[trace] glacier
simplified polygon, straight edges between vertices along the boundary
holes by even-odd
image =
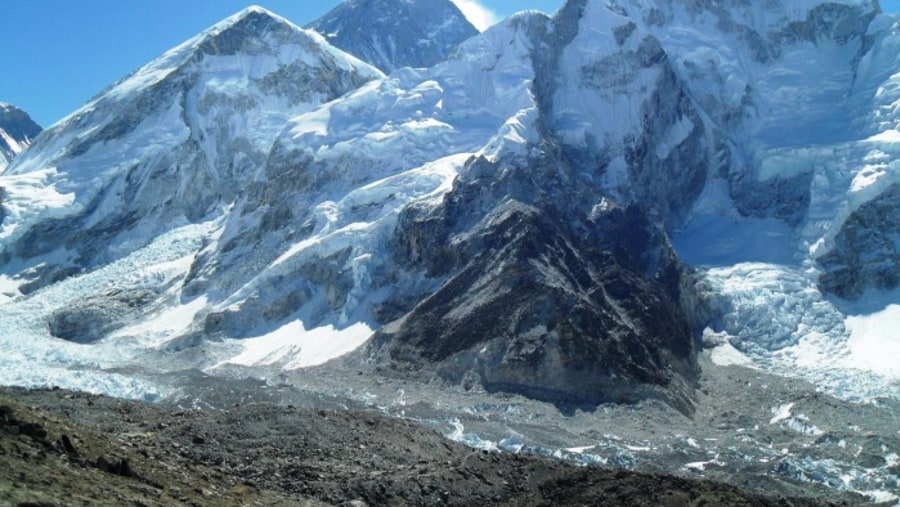
[[[124,396],[159,397],[153,386],[100,370],[141,362],[138,356],[189,330],[197,313],[206,306],[205,298],[183,298],[178,286],[190,270],[195,254],[220,232],[233,195],[253,177],[255,165],[263,160],[289,118],[383,75],[380,71],[328,45],[322,37],[258,7],[251,7],[217,24],[134,72],[43,133],[36,149],[26,151],[3,173],[3,288],[5,304],[4,337],[6,350],[22,352],[4,358],[4,382],[19,385],[60,385]],[[54,323],[83,332],[92,326],[73,322],[105,318],[115,321],[93,333],[113,337],[99,345],[71,344],[50,336]],[[126,300],[130,290],[150,293],[150,303]],[[112,304],[127,315],[110,315],[102,310]],[[133,280],[135,273],[145,273],[146,279]],[[94,385],[89,370],[97,370]]]
[[[710,40],[711,31],[700,31],[693,22],[677,29],[679,44],[689,49],[680,65],[691,73],[713,62],[730,73],[702,77],[718,85],[709,93],[744,96],[732,103],[751,103],[756,110],[740,129],[748,139],[749,164],[758,182],[788,181],[799,177],[810,180],[806,216],[794,225],[768,217],[742,216],[741,205],[734,206],[725,182],[711,182],[696,202],[684,223],[673,232],[673,241],[680,254],[702,268],[727,307],[720,321],[706,333],[725,332],[728,342],[770,371],[807,378],[829,393],[858,400],[897,395],[898,378],[892,369],[877,365],[869,355],[873,350],[894,351],[900,326],[892,309],[896,304],[897,291],[872,289],[858,299],[868,305],[852,304],[822,291],[822,267],[817,261],[835,247],[835,239],[854,212],[897,185],[898,168],[895,132],[898,122],[896,105],[897,27],[896,16],[874,15],[857,43],[847,43],[846,38],[822,40],[822,36],[779,49],[779,61],[772,65],[730,55],[734,44]],[[853,3],[815,7],[813,12],[857,8]],[[879,333],[861,331],[861,322],[877,323]],[[849,25],[834,25],[833,34]]]
[[[69,264],[78,253],[65,246],[6,264],[3,278],[5,329],[18,329],[4,348],[23,352],[5,359],[6,383],[20,385],[57,385],[129,397],[159,397],[151,383],[127,384],[125,376],[101,371],[136,365],[141,357],[180,347],[173,339],[192,333],[219,309],[226,310],[248,299],[257,287],[306,263],[352,246],[355,252],[350,260],[357,289],[347,296],[345,309],[331,321],[289,320],[273,329],[259,328],[239,340],[226,340],[208,361],[198,364],[212,371],[230,364],[268,364],[281,360],[287,369],[318,364],[354,349],[370,336],[372,323],[355,309],[379,293],[367,293],[369,272],[378,270],[379,256],[399,211],[411,202],[433,200],[447,191],[463,165],[493,139],[500,127],[515,128],[510,118],[534,105],[526,89],[530,80],[527,49],[506,52],[507,72],[492,74],[484,70],[513,36],[502,28],[472,42],[459,56],[428,70],[403,69],[394,76],[364,85],[344,99],[288,120],[290,113],[314,108],[292,97],[271,97],[247,90],[298,59],[302,65],[314,64],[307,46],[315,43],[329,57],[339,56],[337,67],[363,75],[352,87],[383,74],[328,46],[318,35],[290,26],[305,38],[296,48],[279,42],[278,53],[233,57],[204,54],[209,40],[227,36],[265,11],[254,7],[222,22],[143,67],[50,129],[40,145],[4,174],[4,245],[13,245],[41,221],[63,220],[89,211],[88,226],[122,210],[106,189],[130,185],[132,167],[139,159],[172,163],[162,152],[181,143],[199,142],[204,164],[213,169],[247,163],[239,152],[221,161],[223,143],[232,144],[248,131],[256,154],[280,150],[288,157],[297,145],[304,152],[314,151],[319,164],[345,165],[349,155],[369,171],[356,174],[357,187],[315,196],[312,210],[318,224],[314,235],[277,251],[266,272],[233,284],[234,291],[187,297],[178,287],[199,270],[196,256],[216,249],[240,234],[242,202],[219,205],[199,217],[172,217],[161,229],[157,216],[167,203],[159,193],[147,196],[157,201],[136,226],[117,235],[94,265],[79,273],[65,273],[63,282],[28,289],[29,278],[49,267]],[[72,306],[77,299],[147,286],[156,293],[156,300],[93,344],[69,344],[49,335],[45,323],[55,311]],[[181,105],[171,106],[127,133],[115,150],[80,148],[84,140],[66,133],[91,120],[89,135],[116,123],[111,112],[184,75],[197,84]],[[144,281],[128,281],[121,269],[141,265],[158,276]],[[233,110],[229,102],[249,100],[255,108],[227,118],[216,112]],[[499,136],[493,145],[525,144],[525,138]],[[22,372],[26,355],[42,366]],[[214,175],[220,186],[231,187],[227,174]],[[234,168],[230,179],[253,177]],[[92,386],[88,371],[97,369],[98,381]],[[484,73],[488,80],[470,80],[471,73]],[[166,230],[178,231],[174,245]],[[333,344],[341,336],[348,336],[343,346]],[[27,314],[28,326],[15,323]],[[197,198],[181,185],[185,197]],[[267,12],[280,24],[290,23]],[[106,378],[122,380],[120,387]],[[105,360],[88,359],[94,353]]]

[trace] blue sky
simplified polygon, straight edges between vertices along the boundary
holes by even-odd
[[[0,49],[0,101],[12,103],[26,110],[40,124],[46,127],[78,108],[99,91],[162,53],[222,19],[253,3],[257,3],[301,25],[316,19],[338,4],[339,0],[112,0],[0,0],[0,34],[4,35]],[[477,26],[524,9],[536,9],[551,13],[562,5],[563,0],[455,0]],[[900,11],[900,0],[881,0],[884,10]]]

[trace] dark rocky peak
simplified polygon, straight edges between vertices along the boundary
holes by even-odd
[[[429,67],[445,59],[461,42],[478,33],[455,4],[448,0],[348,0],[308,26],[322,34],[330,43],[387,72],[402,67]]]
[[[42,130],[40,126],[32,120],[26,112],[8,103],[0,102],[0,170],[9,161],[28,147]]]
[[[11,104],[0,102],[0,129],[17,141],[31,142],[43,129],[24,111]]]

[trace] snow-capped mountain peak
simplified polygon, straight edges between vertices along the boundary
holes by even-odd
[[[441,0],[350,0],[315,24],[322,34],[304,30],[257,6],[243,10],[150,62],[38,137],[0,179],[0,383],[74,387],[125,396],[157,396],[156,373],[188,370],[304,381],[319,371],[288,372],[335,360],[333,371],[414,380],[466,390],[466,404],[493,390],[543,400],[588,419],[600,403],[659,400],[689,415],[699,399],[700,345],[715,347],[710,359],[811,380],[824,392],[853,400],[898,396],[900,314],[900,23],[868,0],[568,0],[556,14],[521,13],[476,34]],[[768,476],[785,453],[769,447],[759,465]],[[790,400],[778,400],[770,425],[792,419]],[[862,483],[842,469],[827,485],[844,489]],[[346,49],[392,73],[388,74],[330,45],[349,34]],[[425,45],[421,31],[443,35]],[[397,59],[427,56],[429,64]]]
[[[7,217],[0,232],[7,255],[34,258],[66,245],[68,235],[84,234],[83,228],[114,235],[146,226],[135,244],[121,251],[127,251],[168,228],[167,221],[180,219],[196,220],[222,207],[227,207],[265,158],[287,119],[356,88],[366,82],[383,76],[380,71],[329,45],[323,38],[261,8],[253,6],[221,22],[143,66],[46,131],[38,142],[38,148],[17,158],[7,172],[3,205]],[[79,242],[76,257],[110,256],[111,252]],[[57,220],[52,239],[32,226],[50,218]]]
[[[17,156],[30,146],[41,131],[41,127],[34,122],[27,113],[11,104],[0,102],[0,174],[4,171],[12,159]]]
[[[403,67],[428,67],[440,62],[462,41],[478,33],[455,4],[449,0],[347,0],[308,26],[323,35],[329,42],[387,72]]]

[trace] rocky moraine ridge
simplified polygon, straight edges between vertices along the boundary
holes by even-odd
[[[663,506],[713,505],[803,507],[850,504],[819,499],[755,494],[713,482],[657,474],[574,467],[555,459],[472,450],[416,423],[365,411],[331,407],[318,408],[257,402],[196,410],[163,404],[153,405],[61,390],[33,391],[2,389],[0,397],[0,503],[20,507],[40,505],[96,506],[115,505],[175,506],[269,505],[273,506],[474,505],[528,506],[574,504],[632,505],[646,503]]]

